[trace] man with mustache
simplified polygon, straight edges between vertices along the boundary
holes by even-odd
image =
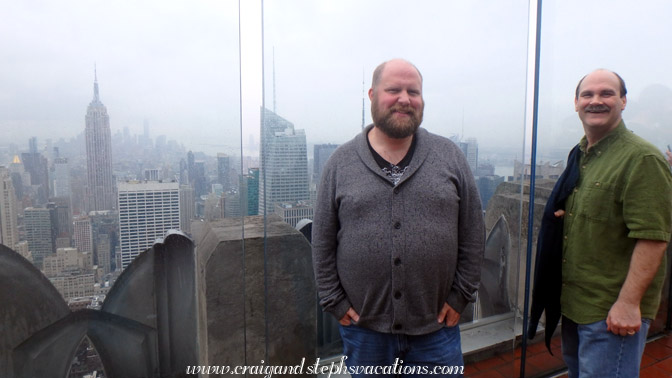
[[[626,104],[626,89],[622,78],[613,72],[601,69],[584,76],[576,87],[575,109],[583,125],[585,135],[578,145],[578,182],[562,207],[555,210],[555,217],[563,217],[561,310],[562,316],[562,352],[571,377],[636,377],[639,373],[639,367],[649,326],[658,309],[665,272],[665,253],[672,226],[672,180],[667,163],[659,150],[627,129],[621,116]]]
[[[474,298],[479,283],[484,244],[484,226],[480,200],[472,173],[461,150],[450,140],[430,133],[419,127],[423,117],[422,76],[416,67],[405,60],[395,59],[381,64],[375,69],[369,94],[373,122],[362,133],[335,151],[325,166],[319,187],[312,232],[314,270],[322,308],[339,320],[347,367],[379,367],[368,371],[383,376],[425,374],[437,367],[463,365],[458,324],[460,314]]]

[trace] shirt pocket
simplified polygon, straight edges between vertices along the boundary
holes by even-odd
[[[615,202],[615,185],[606,182],[598,181],[592,181],[586,184],[583,189],[585,192],[579,210],[578,215],[590,220],[598,222],[605,222],[610,219]]]

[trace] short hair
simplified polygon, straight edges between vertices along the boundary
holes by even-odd
[[[371,88],[376,88],[380,81],[381,76],[384,69],[386,65],[390,60],[384,62],[377,66],[373,73],[372,82]],[[392,59],[395,60],[400,60],[405,62],[409,64],[416,70],[422,81],[423,79],[422,75],[419,70],[415,65],[408,61],[403,59]]]
[[[615,72],[609,70],[603,69],[598,69],[600,70],[604,70],[608,72],[610,72],[616,76],[619,82],[620,97],[624,97],[627,93],[627,89],[624,81],[620,75]],[[575,99],[578,99],[580,86],[585,78],[589,75],[587,74],[581,78],[576,87],[575,92]]]

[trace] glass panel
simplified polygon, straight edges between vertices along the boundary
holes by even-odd
[[[232,1],[165,1],[95,3],[75,0],[66,5],[28,2],[2,5],[5,22],[0,23],[0,48],[9,59],[3,59],[0,66],[3,73],[0,88],[0,189],[0,241],[32,261],[47,276],[73,311],[88,308],[99,309],[108,291],[125,268],[169,230],[179,229],[200,243],[195,227],[225,223],[228,228],[219,233],[232,241],[225,251],[242,262],[242,215],[247,215],[247,193],[241,194],[248,186],[256,192],[258,183],[247,185],[249,169],[258,169],[257,156],[243,153],[241,140],[238,2]],[[162,332],[154,330],[145,352],[156,353],[156,338],[163,338]],[[155,313],[139,322],[157,328],[162,328]],[[219,293],[221,277],[214,277],[210,290]],[[207,358],[206,338],[199,338],[203,360]],[[161,356],[152,355],[148,364],[159,358],[164,369],[166,358],[164,349]],[[161,274],[151,270],[140,270],[140,275]],[[102,354],[107,348],[92,337]],[[244,290],[235,293],[243,304]],[[80,313],[78,320],[95,322]],[[79,355],[78,370],[87,355]],[[128,303],[128,307],[141,307],[146,304]],[[0,362],[0,371],[5,372],[6,365]],[[125,307],[124,316],[134,311]],[[154,303],[154,294],[145,302]],[[198,302],[204,312],[207,304]],[[161,375],[174,375],[161,369]],[[180,300],[193,301],[192,296]]]
[[[461,316],[462,346],[469,364],[500,353],[509,355],[521,330],[523,300],[524,260],[526,219],[520,220],[523,208],[522,185],[516,178],[515,162],[521,161],[523,152],[528,20],[528,1],[519,1],[512,4],[428,1],[415,2],[413,6],[397,1],[358,2],[295,1],[264,1],[264,76],[266,129],[287,140],[282,151],[297,153],[295,169],[303,171],[292,183],[301,188],[293,197],[282,198],[284,206],[269,207],[274,197],[269,178],[289,173],[288,161],[262,161],[262,173],[266,168],[266,190],[260,193],[267,201],[267,213],[285,214],[288,208],[312,206],[323,165],[336,147],[354,138],[371,120],[368,92],[371,85],[371,75],[377,65],[388,59],[400,57],[410,60],[422,71],[425,106],[423,126],[428,131],[452,139],[464,153],[479,188],[489,240],[477,305],[468,307]],[[318,356],[325,358],[342,352],[336,319],[318,309]],[[498,365],[510,377],[515,367],[509,358]],[[281,148],[266,142],[262,131],[262,148]],[[305,192],[307,180],[310,193]],[[308,161],[307,176],[304,160]]]
[[[662,153],[672,141],[672,130],[667,125],[672,117],[672,78],[665,73],[672,62],[672,57],[660,50],[658,41],[669,39],[672,35],[666,15],[672,11],[672,4],[658,1],[644,1],[635,3],[624,1],[597,1],[589,3],[573,1],[543,1],[539,102],[539,133],[537,163],[537,186],[551,189],[556,179],[553,165],[564,169],[570,149],[578,143],[584,132],[573,103],[576,85],[583,76],[601,67],[617,72],[627,84],[627,103],[622,115],[627,128],[655,145]],[[661,305],[649,333],[650,337],[663,331],[667,321],[669,300],[668,296],[669,272],[664,287]],[[528,370],[536,368],[533,359],[549,354],[543,347],[531,346],[528,350]],[[554,366],[562,366],[558,331],[553,343],[554,353],[558,359]],[[612,20],[624,20],[624,27],[616,28]],[[615,38],[602,38],[608,34],[619,36]],[[552,370],[551,365],[545,370]]]

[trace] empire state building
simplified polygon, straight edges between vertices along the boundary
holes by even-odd
[[[99,99],[99,93],[97,75],[94,75],[94,97],[88,106],[85,118],[85,130],[87,165],[87,211],[110,210],[114,209],[116,204],[115,182],[113,178],[111,144],[111,133],[108,114],[106,108]]]

